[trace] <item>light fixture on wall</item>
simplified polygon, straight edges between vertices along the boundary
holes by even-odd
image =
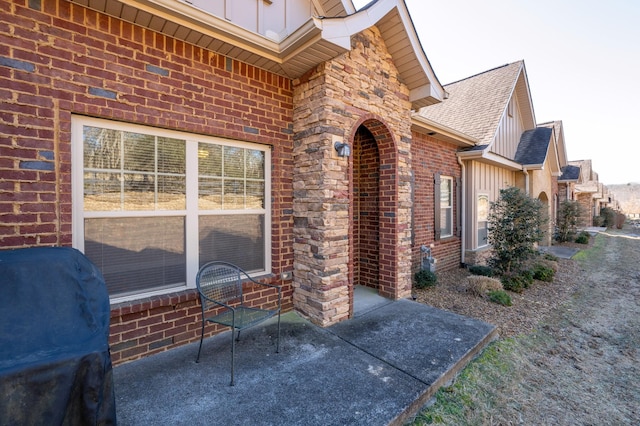
[[[334,147],[339,157],[349,157],[351,153],[351,149],[349,145],[347,143],[339,142],[335,142]]]

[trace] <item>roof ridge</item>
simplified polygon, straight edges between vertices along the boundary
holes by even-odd
[[[491,69],[480,72],[475,74],[450,83],[449,83],[443,86],[448,86],[459,83],[463,81],[471,79],[487,73],[491,72],[513,65],[517,63],[523,63],[524,61],[523,60],[519,60],[514,62],[495,67]]]

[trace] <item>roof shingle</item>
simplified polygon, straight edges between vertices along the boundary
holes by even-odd
[[[534,129],[525,131],[521,136],[515,156],[515,161],[523,165],[538,165],[543,164],[546,158],[551,140],[553,128],[549,127],[538,127]]]
[[[517,61],[444,86],[449,95],[447,99],[441,103],[422,108],[418,112],[421,116],[476,138],[479,140],[479,145],[485,145],[491,143],[497,131],[497,127],[511,97],[521,71],[524,65],[523,61]]]

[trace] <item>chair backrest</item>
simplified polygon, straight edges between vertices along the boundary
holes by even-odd
[[[216,305],[212,301],[225,303],[238,299],[242,302],[242,293],[243,289],[242,282],[242,275],[245,273],[238,267],[229,263],[216,261],[210,262],[202,266],[197,274],[196,283],[201,299],[202,306],[205,310]]]

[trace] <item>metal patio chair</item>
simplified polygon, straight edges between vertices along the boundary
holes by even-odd
[[[269,284],[261,283],[251,278],[247,273],[237,266],[226,262],[214,261],[203,265],[197,274],[196,283],[200,298],[202,309],[202,324],[200,344],[196,361],[199,362],[204,334],[204,329],[207,322],[215,323],[231,327],[231,386],[235,385],[234,376],[235,341],[240,339],[240,332],[244,329],[258,324],[276,315],[278,319],[276,353],[279,352],[281,302],[281,287]],[[243,283],[277,289],[278,299],[276,309],[270,310],[245,306],[243,295]],[[212,312],[206,312],[213,308],[217,308]],[[237,329],[237,337],[233,337]]]

